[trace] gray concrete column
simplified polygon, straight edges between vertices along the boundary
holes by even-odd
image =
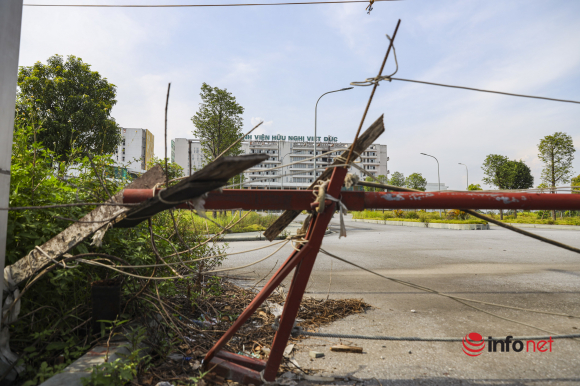
[[[10,188],[10,171],[13,134],[18,65],[21,30],[23,0],[0,0],[0,207],[8,207]],[[7,232],[7,223],[8,211],[0,209],[0,272],[4,272]],[[2,276],[0,291],[4,289],[4,281]]]

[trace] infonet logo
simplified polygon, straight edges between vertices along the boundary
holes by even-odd
[[[466,335],[462,340],[463,346],[463,351],[466,355],[474,357],[481,355],[483,353],[486,346],[488,347],[488,352],[498,352],[498,345],[499,347],[499,352],[508,352],[512,351],[517,353],[522,352],[525,347],[525,352],[552,352],[552,345],[553,341],[551,337],[547,340],[540,340],[537,342],[533,340],[521,341],[523,340],[513,340],[513,336],[508,336],[504,339],[494,339],[493,337],[489,336],[486,343],[481,334],[473,332]]]
[[[463,339],[463,352],[469,356],[473,356],[472,357],[481,355],[485,347],[485,342],[482,336],[479,333],[473,332],[466,335]]]

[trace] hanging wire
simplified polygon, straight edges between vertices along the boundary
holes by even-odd
[[[80,7],[103,8],[191,8],[214,7],[230,7],[253,6],[272,6],[295,5],[312,5],[335,4],[362,3],[366,3],[370,0],[342,0],[340,1],[322,1],[300,2],[261,3],[245,3],[237,4],[233,3],[229,4],[126,4],[122,5],[110,4],[30,4],[32,3],[23,4],[24,6],[43,7]],[[375,2],[398,1],[400,0],[372,0],[371,3]]]

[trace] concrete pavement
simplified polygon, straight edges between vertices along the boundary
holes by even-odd
[[[336,233],[324,237],[323,249],[385,275],[408,281],[458,296],[523,308],[580,315],[580,256],[494,226],[487,232],[460,232],[442,229],[387,227],[383,225],[354,222],[347,220],[348,236],[339,240]],[[461,343],[351,341],[364,348],[364,354],[349,354],[329,352],[329,345],[338,343],[338,339],[309,338],[300,342],[295,358],[302,367],[320,370],[320,374],[342,378],[348,375],[368,379],[367,384],[398,385],[424,384],[429,385],[565,385],[580,384],[580,341],[560,340],[554,342],[552,352],[486,352],[475,358],[464,355]],[[375,307],[365,314],[351,316],[321,329],[320,331],[347,334],[438,337],[462,337],[471,332],[502,339],[509,335],[545,335],[544,329],[554,334],[580,333],[580,319],[533,313],[475,304],[483,310],[503,317],[535,326],[539,329],[521,325],[479,311],[438,295],[421,292],[380,278],[320,254],[317,260],[308,289],[308,296],[327,297],[331,274],[330,298],[362,298]],[[270,259],[242,271],[231,271],[233,275],[245,277],[251,282],[261,279],[284,261],[292,249],[287,246]],[[537,233],[580,248],[580,242],[577,232],[536,229]],[[268,249],[231,257],[224,266],[243,265],[264,256]],[[266,245],[267,240],[230,244],[229,250],[234,252]],[[312,360],[308,355],[309,350],[323,351],[326,357]],[[331,227],[338,227],[338,219],[334,219]]]

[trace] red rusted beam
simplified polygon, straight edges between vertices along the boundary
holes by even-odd
[[[264,371],[264,379],[269,382],[274,380],[279,366],[300,305],[301,300],[326,229],[334,213],[336,203],[331,202],[324,212],[317,215],[311,222],[305,238],[308,242],[304,244],[297,244],[298,251],[294,250],[289,257],[247,307],[239,316],[233,324],[206,355],[203,362],[205,371],[214,366],[229,379],[244,377],[248,379],[255,377],[256,363],[242,363],[230,354],[225,354],[221,350],[237,331],[295,267],[296,269],[294,276],[279,323],[279,328],[274,339],[271,352]],[[338,195],[346,174],[346,170],[342,168],[333,169],[333,175],[327,191],[332,195]],[[229,360],[223,361],[224,355],[229,356]],[[258,382],[253,380],[253,384],[261,384],[261,380]],[[308,206],[312,198],[310,191],[310,196]]]
[[[349,210],[359,211],[365,209],[455,209],[459,208],[482,209],[555,210],[580,210],[580,194],[517,193],[493,192],[423,192],[419,193],[397,192],[373,192],[341,191],[342,201]],[[312,210],[311,204],[313,199],[312,191],[304,190],[225,190],[221,193],[213,191],[206,198],[205,209],[284,210]],[[142,189],[128,189],[124,191],[123,203],[135,203],[145,201],[153,196],[152,190]],[[177,208],[188,208],[187,204],[181,204]]]
[[[266,362],[262,360],[241,355],[228,352],[222,350],[217,353],[216,356],[217,357],[239,365],[259,372],[263,370],[266,366]]]
[[[260,385],[262,384],[260,372],[255,370],[219,357],[213,357],[208,363],[207,370],[215,373],[220,376],[242,384],[249,385],[249,384]]]
[[[274,338],[272,345],[271,352],[264,371],[264,379],[270,382],[275,380],[278,369],[282,360],[284,350],[286,346],[296,319],[305,290],[307,285],[327,227],[334,213],[336,204],[333,201],[323,212],[318,214],[311,225],[307,236],[308,242],[306,247],[310,249],[296,268],[292,282],[288,292],[281,317],[279,321],[279,327]],[[336,198],[340,193],[347,171],[345,168],[335,168],[334,170],[327,189],[327,193]]]
[[[580,195],[572,194],[522,193],[490,192],[423,192],[419,193],[399,192],[366,192],[364,200],[364,207],[368,209],[374,208],[379,209],[385,208],[402,209],[506,209],[533,210],[544,210],[548,209],[561,210],[580,210]]]

